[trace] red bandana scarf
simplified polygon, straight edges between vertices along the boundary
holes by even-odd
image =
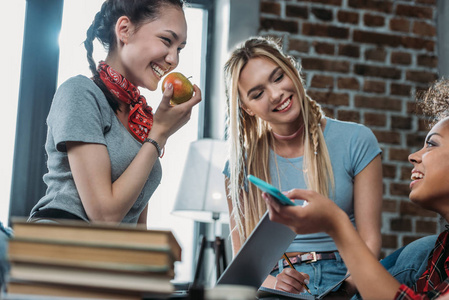
[[[117,97],[121,101],[130,105],[130,112],[128,118],[128,125],[135,137],[142,142],[146,139],[153,123],[153,117],[152,108],[147,105],[145,97],[141,95],[139,90],[123,76],[108,65],[103,61],[99,62],[98,71],[102,81],[111,93]]]

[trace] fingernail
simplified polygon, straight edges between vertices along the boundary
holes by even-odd
[[[309,284],[309,279],[305,279],[304,282],[305,284]]]
[[[172,83],[169,83],[168,86],[169,89],[173,88],[172,87]]]

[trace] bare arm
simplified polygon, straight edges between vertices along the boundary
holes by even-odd
[[[381,232],[380,234],[381,224],[382,194],[382,168],[380,155],[378,155],[358,174],[355,176],[354,185],[354,206],[356,227],[359,234],[373,254],[377,257],[379,257],[381,246]]]
[[[151,143],[144,143],[130,165],[116,181],[112,183],[111,178],[111,167],[110,160],[106,146],[99,144],[92,144],[77,142],[66,142],[69,162],[76,186],[87,215],[91,221],[121,222],[124,217],[133,205],[141,192],[158,156],[156,149]],[[161,102],[154,116],[153,125],[148,137],[157,141],[161,147],[165,145],[167,138],[179,129],[189,120],[192,107],[201,101],[201,92],[195,84],[195,93],[191,100],[179,105],[171,106],[169,102],[173,90],[166,89]]]
[[[148,208],[148,204],[147,204],[144,209],[140,215],[138,220],[138,224],[147,225]]]

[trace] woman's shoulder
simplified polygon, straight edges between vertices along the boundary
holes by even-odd
[[[97,86],[96,85],[91,79],[83,75],[75,75],[77,76],[70,77],[59,86],[58,90],[78,90],[78,91],[86,89],[93,89]]]
[[[359,123],[348,121],[343,121],[326,117],[326,124],[325,133],[323,134],[327,135],[327,132],[331,132],[332,134],[336,134],[340,133],[343,135],[348,137],[352,135],[356,135],[368,133],[372,133],[371,129],[366,126],[366,125]]]
[[[82,102],[95,100],[100,106],[107,103],[103,93],[99,87],[89,78],[83,75],[78,75],[68,79],[61,84],[58,88],[55,94],[54,101],[71,102]]]

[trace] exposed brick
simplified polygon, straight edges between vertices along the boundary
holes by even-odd
[[[342,0],[297,0],[297,2],[307,2],[318,3],[322,3],[328,5],[341,6],[342,2]]]
[[[415,204],[408,200],[406,201],[401,201],[400,204],[400,214],[403,215],[419,216],[424,217],[435,217],[438,215],[434,212],[432,212],[421,207]]]
[[[390,86],[390,93],[393,95],[411,96],[411,87],[410,85],[393,83]]]
[[[354,30],[353,35],[353,39],[355,42],[359,42],[363,43],[380,45],[384,46],[397,47],[401,44],[401,40],[398,36],[390,34],[380,33],[375,32],[358,30]]]
[[[286,7],[286,16],[291,17],[299,18],[304,19],[308,19],[309,15],[308,7],[306,6],[288,5]]]
[[[409,181],[410,181],[411,175],[411,171],[413,168],[413,167],[410,163],[410,165],[406,167],[406,166],[401,167],[400,172],[400,180]]]
[[[344,77],[346,78],[341,77],[337,79],[338,88],[341,89],[358,90],[359,88],[359,83],[357,79],[353,77]]]
[[[421,71],[407,71],[406,74],[406,79],[410,81],[422,83],[429,83],[435,81],[438,77],[438,75],[437,74],[433,72]]]
[[[323,21],[332,21],[333,19],[333,15],[332,10],[321,8],[312,8],[312,14],[315,15],[316,18]]]
[[[348,106],[349,104],[349,95],[344,93],[335,93],[330,91],[328,92],[324,92],[312,90],[308,89],[308,95],[319,103],[321,104],[325,104],[339,106]]]
[[[365,120],[364,124],[368,126],[379,126],[384,127],[386,124],[386,116],[385,114],[377,113],[368,113],[368,112],[364,114]]]
[[[395,178],[396,176],[396,166],[394,165],[383,163],[382,168],[382,173],[384,178]]]
[[[433,18],[433,8],[429,7],[419,6],[406,5],[402,4],[398,4],[396,7],[396,15],[409,17],[431,19]]]
[[[272,29],[278,31],[293,33],[295,34],[298,33],[298,22],[296,21],[291,21],[274,19],[266,18],[262,18],[261,21],[261,28],[264,30],[268,30]]]
[[[393,64],[410,65],[411,61],[411,54],[406,52],[393,52],[391,55],[391,63]]]
[[[423,237],[424,236],[403,236],[402,240],[402,244],[405,246]]]
[[[392,2],[387,0],[383,1],[375,0],[348,0],[348,5],[351,7],[359,9],[364,9],[383,12],[387,13],[391,13],[392,11]]]
[[[332,107],[328,107],[324,105],[322,108],[322,109],[324,113],[324,115],[329,117],[333,118],[337,117],[335,115],[335,111]]]
[[[365,14],[364,17],[364,24],[369,27],[380,27],[384,26],[385,22],[385,18],[382,16],[369,14]]]
[[[401,71],[399,69],[392,67],[381,67],[362,64],[356,64],[354,68],[355,69],[355,73],[360,75],[386,78],[395,79],[399,79],[401,75]]]
[[[411,37],[407,36],[403,36],[400,40],[401,45],[406,48],[419,49],[424,49],[430,51],[434,51],[435,46],[435,42],[431,40],[420,38]]]
[[[397,238],[396,235],[392,235],[382,234],[382,246],[385,248],[394,248],[394,249],[398,248]]]
[[[394,219],[390,220],[390,226],[391,230],[395,231],[410,232],[412,229],[412,223],[410,219],[398,218],[400,219]]]
[[[330,37],[334,39],[347,39],[349,36],[349,29],[347,28],[323,24],[309,23],[303,23],[302,28],[302,33],[305,35],[309,36],[313,36]]]
[[[338,120],[347,121],[353,122],[360,123],[360,113],[357,111],[342,110],[338,110],[337,114],[337,118]]]
[[[418,55],[417,60],[418,65],[432,68],[436,68],[438,64],[438,60],[437,56],[433,55],[429,55],[423,54],[422,55]]]
[[[408,130],[412,129],[412,118],[410,117],[396,116],[392,116],[391,119],[391,125],[392,129],[401,129]]]
[[[295,39],[290,39],[289,44],[289,50],[294,51],[296,51],[304,53],[308,53],[309,51],[310,46],[308,41],[306,41]]]
[[[363,88],[363,91],[370,93],[384,93],[385,91],[385,82],[381,81],[365,80]]]
[[[343,11],[339,10],[341,11],[338,11],[337,18],[339,22],[343,23],[358,24],[359,20],[359,14],[355,12]]]
[[[398,202],[394,200],[390,200],[384,199],[382,203],[382,211],[385,212],[397,212]]]
[[[427,4],[431,5],[435,5],[437,0],[416,0],[417,3]]]
[[[410,152],[409,149],[404,149],[390,148],[389,153],[389,159],[392,161],[402,161],[407,162],[408,160],[408,156]]]
[[[260,9],[262,13],[273,14],[277,15],[279,16],[281,11],[281,7],[279,3],[275,2],[268,2],[262,1],[260,5]]]
[[[381,131],[373,130],[373,132],[377,139],[379,143],[389,144],[398,145],[401,143],[400,138],[400,134],[396,132],[385,131]]]
[[[416,35],[428,36],[426,37],[436,36],[436,27],[432,24],[430,24],[426,22],[419,21],[415,21],[413,25],[413,33],[418,34]]]
[[[426,233],[435,234],[437,231],[437,222],[433,221],[416,220],[416,232],[421,233]]]
[[[345,56],[358,58],[360,55],[360,47],[355,45],[339,45],[338,55]]]
[[[391,183],[390,186],[390,194],[394,196],[401,196],[408,197],[408,196],[410,192],[409,185],[407,184],[395,183]]]
[[[350,63],[347,61],[330,60],[315,58],[304,58],[300,61],[304,69],[309,70],[318,70],[322,72],[325,71],[339,72],[344,73],[348,73],[350,68]]]
[[[394,18],[390,20],[390,29],[394,31],[407,32],[411,31],[410,30],[410,21],[406,19],[402,18]]]
[[[385,61],[386,55],[386,51],[382,48],[370,48],[372,49],[367,49],[365,52],[365,59],[367,60],[378,61],[382,62]]]
[[[406,136],[406,140],[407,146],[412,147],[420,148],[423,146],[427,132],[429,129],[430,128],[426,128],[424,132],[425,133],[417,133],[407,134]]]
[[[334,55],[335,53],[335,48],[334,44],[327,43],[323,42],[313,42],[314,47],[317,54],[323,54]]]
[[[334,81],[333,77],[329,76],[321,75],[315,75],[312,77],[311,86],[311,87],[320,88],[327,88],[332,89],[334,85]]]
[[[399,111],[401,110],[401,101],[396,99],[393,99],[385,97],[379,97],[360,95],[356,95],[354,101],[355,99],[355,107],[365,108],[369,108],[388,111],[388,110]]]

